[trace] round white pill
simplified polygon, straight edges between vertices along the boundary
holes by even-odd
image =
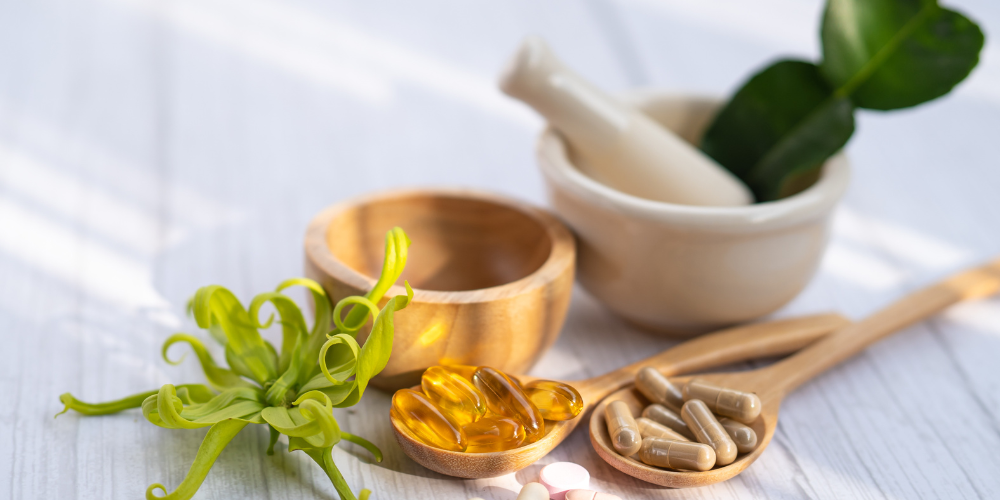
[[[565,496],[567,491],[575,489],[587,489],[589,485],[590,474],[587,470],[578,464],[567,462],[558,462],[544,466],[540,473],[540,478],[539,482],[546,487],[552,500],[565,500]]]
[[[535,482],[530,482],[523,486],[516,500],[545,500],[549,498],[547,488],[540,484]]]

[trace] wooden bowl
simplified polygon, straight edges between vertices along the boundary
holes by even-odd
[[[305,237],[306,275],[322,284],[334,303],[347,296],[363,294],[373,287],[383,262],[385,233],[395,225],[405,229],[411,240],[407,266],[402,276],[415,289],[411,305],[395,316],[395,334],[392,355],[385,369],[371,383],[380,388],[393,390],[418,384],[421,373],[430,366],[447,363],[489,366],[511,373],[525,373],[555,341],[561,329],[570,300],[574,277],[575,245],[571,233],[555,217],[542,210],[503,196],[461,189],[424,189],[386,192],[352,199],[326,208],[311,221]],[[381,305],[390,297],[405,293],[401,280],[388,291]],[[368,334],[363,329],[359,341]]]

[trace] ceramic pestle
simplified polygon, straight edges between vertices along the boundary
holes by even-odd
[[[710,158],[639,111],[624,104],[595,87],[561,63],[541,37],[528,37],[522,43],[501,76],[500,86],[505,93],[528,104],[541,114],[566,138],[577,158],[577,165],[588,176],[615,189],[645,199],[685,205],[728,206],[746,205],[753,202],[752,194],[741,181]]]

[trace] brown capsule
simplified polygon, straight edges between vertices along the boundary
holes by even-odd
[[[640,417],[635,419],[637,425],[642,438],[651,437],[656,437],[681,441],[690,441],[689,439],[675,431],[659,423],[647,418]]]
[[[654,421],[671,429],[680,434],[692,442],[696,440],[694,435],[679,414],[659,404],[654,404],[646,407],[643,411],[641,416]]]
[[[757,444],[757,436],[754,430],[748,426],[729,418],[724,417],[717,419],[735,443],[739,453],[747,453],[753,450]]]
[[[605,415],[608,430],[613,446],[618,453],[627,457],[636,453],[642,444],[640,432],[629,407],[624,401],[616,400],[606,406]]]
[[[678,441],[652,437],[643,438],[638,455],[640,460],[646,464],[664,468],[704,471],[709,470],[717,463],[716,454],[712,447],[705,444],[683,441]]]
[[[681,390],[679,389],[656,369],[649,367],[645,367],[640,369],[635,378],[635,384],[638,390],[652,403],[663,405],[671,409],[678,413],[684,402],[684,398]]]
[[[761,401],[756,394],[716,386],[700,380],[693,380],[684,386],[683,394],[685,401],[697,399],[706,403],[711,411],[722,416],[729,417],[746,424],[752,423],[759,415],[761,410]]]
[[[734,461],[738,453],[736,445],[703,401],[697,399],[693,399],[686,402],[682,408],[681,416],[692,431],[699,442],[712,446],[716,454],[716,464],[722,466],[728,465]]]

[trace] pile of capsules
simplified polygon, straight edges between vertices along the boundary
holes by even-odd
[[[630,407],[623,401],[614,401],[606,406],[605,417],[613,446],[618,453],[626,457],[636,456],[642,463],[663,468],[703,471],[733,463],[738,454],[752,451],[757,445],[757,436],[753,429],[746,425],[753,422],[761,412],[761,403],[756,394],[719,387],[695,379],[686,384],[681,390],[655,369],[646,366],[638,372],[635,381],[636,388],[652,403],[643,410],[640,418],[633,418]]]
[[[510,450],[536,441],[545,435],[545,420],[568,420],[577,416],[583,409],[583,401],[578,391],[564,383],[547,380],[535,380],[522,386],[516,381],[499,370],[484,366],[449,365],[429,367],[421,377],[421,390],[403,389],[396,392],[392,397],[391,415],[424,444],[451,451],[480,453]]]

